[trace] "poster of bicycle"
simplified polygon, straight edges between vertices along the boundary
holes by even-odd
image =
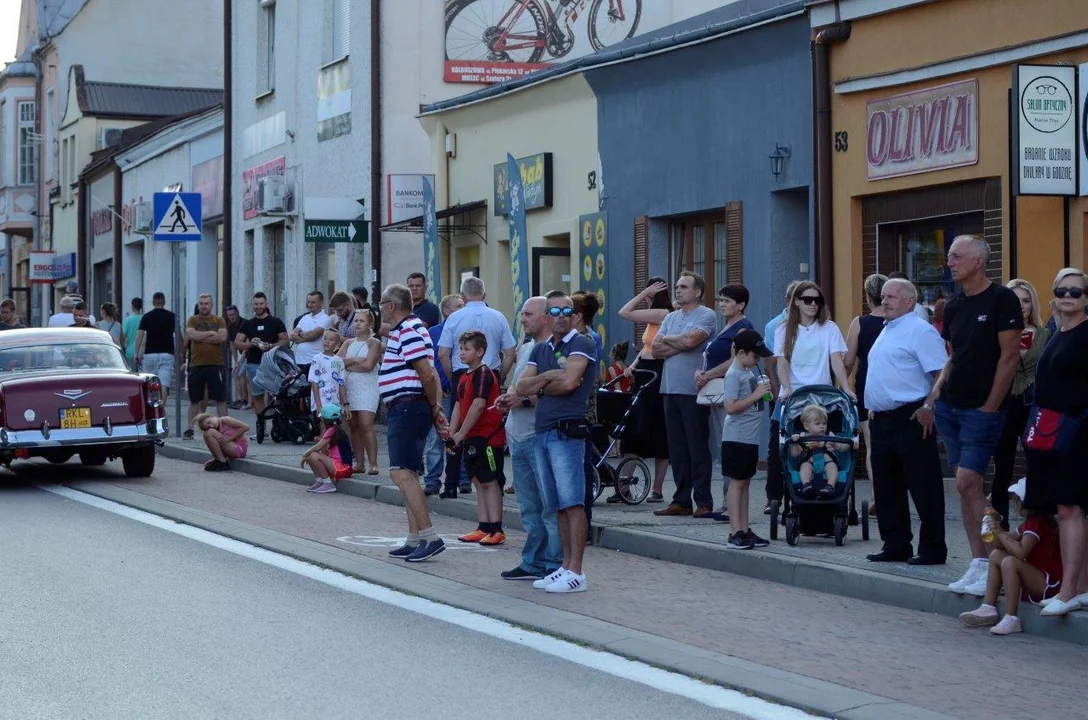
[[[452,83],[497,83],[545,68],[552,64],[601,50],[639,34],[667,25],[673,20],[672,2],[668,0],[445,0],[445,81]]]

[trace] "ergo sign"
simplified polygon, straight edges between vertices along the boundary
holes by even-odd
[[[868,179],[875,180],[974,164],[978,163],[978,82],[973,79],[869,102],[866,109],[867,122],[866,147]]]

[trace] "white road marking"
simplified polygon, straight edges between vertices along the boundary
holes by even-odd
[[[591,649],[423,598],[412,596],[213,533],[69,488],[56,486],[37,486],[42,490],[253,560],[263,563],[372,600],[413,612],[528,648],[589,668],[706,705],[758,720],[816,720],[816,716],[797,709],[773,703],[606,652]]]

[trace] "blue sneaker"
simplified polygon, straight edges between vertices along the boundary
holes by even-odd
[[[440,539],[437,540],[426,543],[422,543],[409,555],[404,559],[408,562],[422,562],[446,550],[444,542]]]
[[[424,488],[425,496],[431,496],[439,494],[441,490],[441,486],[438,484],[432,484],[427,483]]]
[[[404,545],[388,552],[388,555],[392,557],[406,558],[412,554],[420,546],[406,543]]]

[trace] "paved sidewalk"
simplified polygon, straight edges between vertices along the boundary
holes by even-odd
[[[977,606],[977,598],[955,595],[947,590],[947,584],[957,579],[967,567],[970,557],[953,479],[946,479],[946,535],[949,553],[947,565],[916,567],[900,563],[870,563],[865,556],[881,549],[875,517],[870,522],[870,541],[861,540],[861,527],[849,527],[845,546],[836,547],[833,540],[817,537],[802,537],[797,547],[787,546],[781,527],[778,540],[765,549],[739,552],[726,550],[728,524],[713,521],[655,516],[652,511],[665,504],[613,505],[604,503],[608,487],[593,508],[594,542],[599,546],[703,568],[730,572],[860,599],[952,616]],[[303,483],[309,475],[298,468],[303,447],[286,443],[276,444],[267,439],[263,445],[250,441],[248,461],[234,464],[238,470]],[[1022,615],[1028,631],[1088,645],[1088,613],[1075,613],[1060,621],[1039,618],[1033,607],[1025,606]],[[346,493],[400,505],[401,499],[384,468],[379,476],[358,475],[340,486]],[[752,482],[750,514],[753,531],[769,538],[769,518],[763,514],[765,473],[760,473]],[[475,496],[469,495],[453,500],[430,499],[433,512],[466,519],[476,518]],[[193,460],[206,451],[198,436],[194,441],[170,439],[163,453],[170,457]],[[507,524],[520,528],[516,520],[516,501],[512,495],[506,495]],[[871,498],[870,482],[861,479],[857,491],[859,513],[861,500]],[[387,458],[384,429],[378,426],[379,461],[383,466]],[[724,484],[720,477],[711,483],[716,503],[722,501]],[[252,423],[253,414],[234,410],[231,415]],[[666,501],[674,490],[670,472],[665,485]],[[912,509],[912,521],[917,538],[918,520]]]

